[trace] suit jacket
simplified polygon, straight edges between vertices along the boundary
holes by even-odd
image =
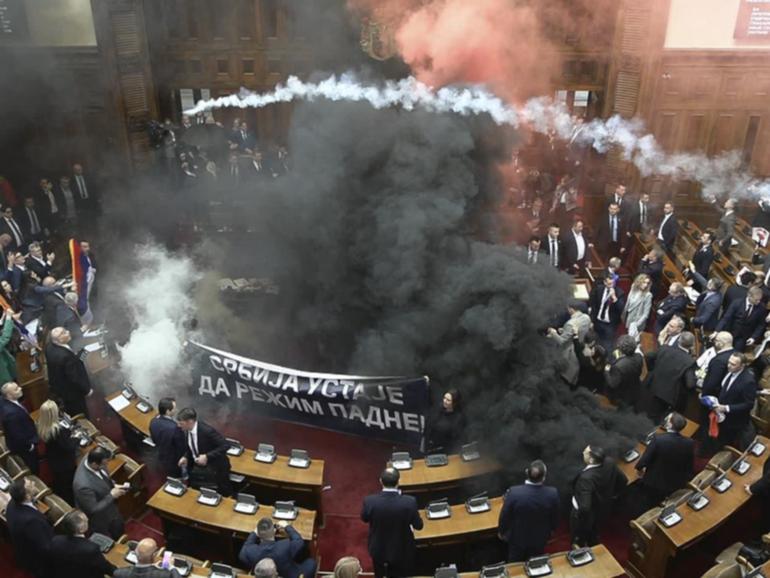
[[[651,279],[651,292],[655,295],[661,279],[663,272],[664,265],[662,260],[658,260],[654,262],[644,261],[640,261],[639,269],[637,274],[647,274]]]
[[[367,496],[364,500],[360,519],[369,524],[368,545],[368,551],[375,563],[395,563],[402,567],[410,568],[414,561],[415,545],[412,528],[419,530],[423,528],[423,521],[419,513],[416,499],[412,496],[404,495],[391,491],[385,491]]]
[[[77,178],[74,174],[70,176],[70,186],[76,207],[80,210],[92,207],[96,204],[98,197],[98,185],[92,177],[93,176],[85,174],[81,175],[84,181],[86,192],[88,196],[85,200],[82,197],[82,193]],[[61,201],[64,202],[63,196]]]
[[[590,255],[588,245],[590,241],[585,234],[582,235],[585,245],[585,249],[582,261],[578,261],[578,249],[574,234],[570,228],[562,238],[563,256],[564,259],[563,268],[569,272],[575,273],[574,266],[575,264],[582,265],[585,261],[590,259]]]
[[[24,247],[25,247],[28,241],[24,236],[24,232],[19,222],[14,217],[11,221],[15,222],[22,241],[21,245],[16,242],[16,237],[13,232],[12,228],[8,223],[5,218],[0,217],[0,234],[9,234],[12,240],[8,246],[12,250],[19,250]]]
[[[609,213],[604,213],[600,219],[596,234],[596,244],[604,250],[609,249],[612,243],[612,232],[610,226],[610,218]],[[621,212],[617,216],[617,243],[620,248],[626,248],[628,244],[629,238],[627,234],[628,230],[628,226]]]
[[[661,230],[660,224],[665,218],[665,214],[661,219],[656,230],[656,237],[661,236],[663,245],[667,251],[673,250],[674,245],[678,232],[678,221],[676,215],[672,213]]]
[[[13,453],[25,454],[30,451],[31,446],[38,443],[38,436],[35,424],[26,409],[14,403],[4,399],[0,399],[0,413],[2,417],[2,427],[8,449]]]
[[[223,436],[211,426],[198,419],[197,441],[199,454],[207,454],[207,465],[218,477],[229,476],[230,468],[230,464],[227,452],[229,445]],[[188,463],[193,464],[193,456],[186,436],[185,441],[185,455],[188,459]]]
[[[708,279],[710,269],[714,259],[714,252],[713,247],[709,244],[705,249],[701,246],[693,255],[692,260],[696,270],[702,277]]]
[[[92,389],[89,375],[83,362],[71,349],[50,343],[45,348],[49,384],[51,392],[63,402],[64,410],[71,416],[81,413],[87,413],[86,397]]]
[[[745,301],[748,292],[748,288],[740,285],[735,284],[729,286],[724,293],[722,305],[725,312],[734,301]]]
[[[640,201],[636,199],[632,201],[624,201],[623,205],[627,205],[627,210],[626,215],[629,233],[638,233],[642,231]],[[651,206],[648,202],[645,214],[646,220],[645,224],[648,226],[654,222],[654,218],[652,214]]]
[[[52,191],[52,195],[58,212],[53,213],[53,207],[49,196],[42,191],[39,191],[35,200],[35,206],[38,211],[38,218],[42,215],[43,219],[42,226],[49,228],[54,228],[58,221],[64,216],[65,208],[65,200],[56,186]]]
[[[499,517],[498,528],[499,534],[508,542],[509,547],[514,545],[523,548],[543,551],[552,533],[558,526],[560,505],[558,491],[554,487],[530,484],[524,484],[511,487],[506,493]]]
[[[41,281],[47,276],[51,274],[52,267],[44,258],[42,263],[38,260],[31,256],[28,256],[25,262],[25,265],[29,270],[33,272],[39,277]]]
[[[643,293],[636,291],[631,291],[626,301],[623,313],[626,327],[630,327],[635,324],[639,332],[644,331],[651,310],[652,302],[652,295],[650,291]]]
[[[716,238],[720,243],[729,241],[734,233],[737,221],[737,216],[734,211],[729,214],[724,214],[720,219],[716,233]]]
[[[111,496],[110,491],[115,485],[104,470],[100,476],[88,469],[85,457],[78,466],[73,481],[73,491],[75,498],[75,505],[83,511],[88,517],[91,531],[101,533],[116,539],[123,533],[123,519],[118,509],[116,500]]]
[[[620,323],[621,317],[625,304],[625,296],[623,292],[619,287],[615,287],[615,291],[617,300],[614,304],[610,300],[609,309],[609,317],[611,325],[616,325]],[[594,285],[589,298],[589,305],[592,319],[595,323],[599,315],[605,288],[601,282]]]
[[[607,514],[615,497],[625,489],[628,481],[626,477],[611,460],[606,460],[601,466],[584,469],[573,479],[573,496],[578,505],[577,512],[578,527],[575,534],[585,534],[590,532],[590,528],[600,519]]]
[[[641,381],[641,375],[643,367],[643,358],[641,354],[635,353],[629,356],[623,356],[613,361],[605,374],[610,399],[633,407],[637,401],[640,389]]]
[[[562,347],[562,355],[565,364],[565,368],[562,374],[569,383],[576,383],[580,369],[580,364],[575,352],[575,341],[582,343],[586,334],[591,327],[591,319],[587,314],[580,312],[569,319],[563,326],[561,334],[554,335],[551,339],[555,340]]]
[[[260,543],[258,536],[252,531],[240,551],[238,556],[239,560],[250,573],[254,567],[261,559],[270,558],[275,562],[278,571],[278,575],[282,578],[298,578],[303,571],[294,559],[303,548],[305,544],[303,538],[291,525],[286,527],[287,539],[281,539],[271,542]]]
[[[753,306],[750,316],[746,312],[746,299],[743,300],[734,300],[726,310],[716,327],[716,331],[727,331],[732,333],[734,340],[740,339],[744,340],[752,338],[756,341],[762,337],[765,325],[765,318],[767,314],[767,309],[760,304]]]
[[[44,327],[49,329],[55,327],[56,327],[56,321],[57,309],[60,304],[64,306],[63,295],[61,291],[55,291],[45,295],[43,298],[43,308],[40,320]]]
[[[10,537],[17,563],[23,568],[36,576],[45,575],[48,569],[50,543],[54,535],[53,527],[37,509],[11,500],[8,504],[6,510],[7,529]]]
[[[71,474],[76,470],[79,445],[77,440],[72,437],[70,428],[60,427],[56,435],[45,442],[46,456],[49,467],[52,473]]]
[[[676,408],[680,406],[683,401],[686,390],[694,388],[696,383],[695,368],[695,361],[692,356],[681,348],[664,345],[657,350],[647,354],[648,372],[648,385],[652,394],[659,399]]]
[[[33,239],[32,230],[32,219],[26,207],[22,207],[15,210],[16,215],[14,217],[20,226],[26,239]],[[45,219],[45,215],[35,207],[29,209],[37,216],[38,224],[41,230],[35,237],[36,239],[43,233],[43,229],[47,228],[47,223]]]
[[[54,569],[54,578],[102,578],[106,575],[112,575],[116,568],[103,555],[98,545],[83,537],[75,537],[58,535],[53,537],[50,548],[51,562]]]
[[[694,473],[695,442],[679,433],[668,432],[654,436],[644,453],[635,466],[637,470],[646,469],[642,482],[645,485],[667,495],[680,488],[684,488]]]
[[[717,353],[710,361],[707,367],[707,371],[702,384],[701,390],[702,396],[718,396],[721,389],[721,384],[727,372],[727,364],[730,356],[735,352],[731,347],[730,349]]]
[[[753,372],[746,367],[734,381],[727,392],[722,387],[718,397],[720,405],[727,405],[729,410],[720,426],[720,430],[726,432],[728,437],[736,434],[745,428],[750,422],[750,414],[755,402],[757,387]]]
[[[556,238],[556,250],[558,258],[558,268],[563,270],[565,266],[564,249],[563,243],[560,238]],[[541,249],[545,254],[547,263],[551,264],[551,247],[549,235],[546,235],[541,242]]]
[[[181,578],[178,572],[175,568],[167,569],[159,568],[153,565],[145,565],[139,566],[136,565],[122,568],[120,568],[114,571],[113,578]]]
[[[683,316],[687,308],[688,300],[686,295],[673,296],[669,295],[656,305],[656,324],[658,334],[671,319],[675,315]]]
[[[765,460],[763,467],[763,473],[762,477],[750,486],[750,490],[753,496],[754,495],[765,497],[770,493],[770,460]]]
[[[182,457],[187,453],[187,447],[185,438],[185,434],[177,425],[173,419],[163,416],[157,415],[150,421],[150,435],[152,440],[155,444],[158,451],[159,460],[167,475],[178,476],[179,472],[178,461]]]
[[[723,297],[720,292],[710,292],[704,291],[699,296],[696,302],[696,310],[695,315],[692,320],[693,325],[706,331],[713,331],[717,325]]]

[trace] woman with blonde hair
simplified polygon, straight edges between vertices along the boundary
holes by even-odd
[[[334,570],[334,578],[357,578],[362,571],[362,568],[359,559],[351,556],[347,556],[340,559],[336,564]]]
[[[638,341],[640,333],[644,331],[651,310],[652,300],[651,286],[652,284],[650,276],[646,274],[638,274],[634,280],[623,311],[621,317],[624,323],[628,334]]]
[[[60,414],[58,405],[52,400],[47,400],[41,405],[36,423],[40,441],[44,442],[46,459],[53,478],[52,488],[54,492],[70,504],[74,504],[72,484],[77,462],[76,458],[78,446],[77,442],[71,435],[70,429],[60,423]]]

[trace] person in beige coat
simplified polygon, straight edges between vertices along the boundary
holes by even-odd
[[[561,329],[548,328],[547,337],[557,342],[562,347],[562,354],[565,365],[561,375],[571,385],[576,384],[579,375],[580,365],[575,350],[576,344],[582,345],[586,334],[592,326],[591,318],[586,312],[587,307],[585,303],[576,300],[569,302],[567,309],[570,317]]]
[[[644,331],[651,309],[652,301],[651,284],[652,286],[651,278],[646,274],[638,274],[632,284],[622,315],[622,319],[624,323],[628,334],[638,341],[640,333]]]

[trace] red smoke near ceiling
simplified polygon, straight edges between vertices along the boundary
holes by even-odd
[[[349,6],[356,11],[391,26],[401,55],[418,79],[435,86],[457,83],[484,83],[501,96],[512,101],[520,101],[532,96],[549,93],[551,74],[557,68],[558,60],[553,47],[542,35],[537,15],[534,9],[506,0],[349,0]]]

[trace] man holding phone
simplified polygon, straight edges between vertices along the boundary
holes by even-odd
[[[286,521],[280,521],[276,524],[270,517],[260,519],[254,532],[250,534],[239,553],[239,559],[244,566],[250,570],[254,568],[257,563],[266,558],[274,560],[280,578],[298,578],[301,574],[306,577],[315,576],[316,572],[316,561],[310,557],[298,562],[298,556],[304,549],[305,543],[300,534]],[[276,539],[278,532],[286,535],[282,538]]]
[[[89,452],[79,465],[76,471],[73,482],[73,490],[76,506],[84,512],[88,518],[91,530],[116,539],[124,533],[124,520],[118,508],[117,500],[129,490],[130,483],[115,485],[106,469],[112,453],[104,447],[98,446]]]
[[[137,561],[135,565],[129,567],[117,569],[113,574],[113,578],[180,578],[180,575],[176,569],[172,567],[173,561],[171,556],[164,556],[161,568],[153,565],[155,556],[158,549],[157,543],[152,538],[145,538],[138,543],[134,551],[136,556]]]

